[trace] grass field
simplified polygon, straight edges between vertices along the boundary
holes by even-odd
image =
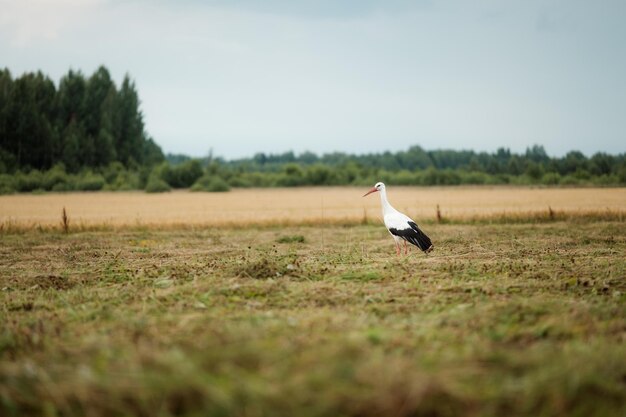
[[[578,220],[492,224],[479,223],[425,224],[437,248],[429,257],[418,252],[396,259],[391,239],[381,225],[258,227],[137,228],[75,232],[24,230],[0,233],[0,415],[95,416],[126,415],[157,416],[626,416],[626,222]]]
[[[368,188],[342,187],[317,187],[288,189],[241,189],[226,193],[193,193],[183,191],[161,194],[147,194],[140,192],[54,193],[38,195],[26,194],[0,196],[0,229],[25,229],[58,227],[62,211],[65,206],[73,227],[80,229],[135,227],[222,226],[318,224],[330,223],[357,224],[364,220],[378,222],[380,218],[380,203],[377,195],[361,198]],[[528,219],[545,217],[551,210],[557,218],[586,217],[623,220],[626,215],[626,188],[536,188],[514,187],[391,187],[388,191],[390,200],[395,207],[422,222],[435,221],[438,205],[444,220],[465,221],[480,218]]]

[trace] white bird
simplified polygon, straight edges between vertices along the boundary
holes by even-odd
[[[397,210],[388,202],[386,194],[385,184],[381,182],[377,182],[371,190],[366,193],[363,197],[375,192],[380,192],[384,223],[390,233],[394,239],[396,246],[397,255],[399,256],[401,252],[400,246],[400,242],[404,241],[405,254],[408,253],[407,241],[416,246],[425,253],[432,251],[434,247],[430,239],[418,226],[412,219]]]

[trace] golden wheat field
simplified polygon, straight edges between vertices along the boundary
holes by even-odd
[[[225,226],[259,224],[304,224],[308,223],[376,221],[381,218],[379,200],[377,194],[362,198],[368,187],[312,187],[281,189],[239,189],[226,193],[196,193],[181,191],[159,194],[146,194],[142,192],[52,193],[39,195],[24,194],[0,196],[0,222],[5,227],[46,227],[59,225],[64,207],[73,226],[158,226],[188,225]],[[435,221],[438,205],[442,218],[450,220],[463,220],[501,216],[514,216],[541,215],[551,210],[556,213],[575,215],[583,213],[610,213],[621,216],[626,212],[626,188],[576,188],[568,189],[496,187],[390,187],[388,194],[393,206],[420,221]]]

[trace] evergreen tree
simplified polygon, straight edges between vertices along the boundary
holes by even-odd
[[[9,101],[12,96],[13,80],[10,72],[8,69],[0,70],[0,164],[2,168],[0,172],[4,172],[13,168],[15,162],[12,153],[8,152],[9,146],[8,116],[9,108]]]
[[[62,161],[66,167],[70,172],[77,172],[83,165],[83,159],[81,156],[83,150],[81,145],[85,135],[84,130],[78,121],[72,120],[63,133],[63,138]]]
[[[63,161],[70,172],[75,172],[82,166],[81,149],[84,139],[84,131],[83,120],[86,112],[85,107],[86,81],[81,73],[70,70],[67,75],[62,78],[59,85],[57,101],[58,101],[58,115],[56,121],[56,125],[61,137],[59,144],[53,151],[57,160]]]
[[[88,138],[84,141],[88,143],[93,143],[92,166],[100,166],[107,165],[114,160],[115,156],[114,139],[116,115],[117,94],[116,89],[108,71],[105,67],[101,66],[97,70],[88,80],[84,100],[84,107],[85,115],[84,122],[85,132]]]
[[[118,157],[124,164],[128,165],[132,163],[141,163],[143,155],[144,128],[142,115],[139,109],[139,99],[134,84],[127,74],[123,81],[119,94],[120,127],[119,131],[119,135],[116,139],[116,148],[118,153]]]
[[[107,69],[102,65],[87,79],[79,72],[71,70],[60,80],[58,90],[51,80],[40,72],[24,74],[13,80],[8,69],[0,70],[0,172],[12,172],[16,169],[47,169],[59,162],[64,162],[71,173],[86,168],[94,168],[106,166],[117,161],[122,162],[126,167],[158,163],[164,159],[162,152],[153,140],[147,138],[139,106],[140,102],[134,85],[126,75],[119,92]]]

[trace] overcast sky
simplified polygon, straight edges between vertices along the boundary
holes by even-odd
[[[488,0],[346,1],[230,0],[201,1],[131,0],[0,0],[0,66],[9,68],[14,76],[39,69],[57,81],[71,68],[89,75],[101,64],[107,67],[118,84],[127,72],[136,82],[148,131],[166,152],[204,156],[212,147],[214,154],[228,158],[250,156],[257,152],[344,151],[354,153],[405,149],[416,143],[427,149],[451,148],[493,151],[502,145],[518,152],[535,143],[544,145],[550,155],[561,155],[574,148],[588,154],[599,151],[626,152],[626,0]]]

